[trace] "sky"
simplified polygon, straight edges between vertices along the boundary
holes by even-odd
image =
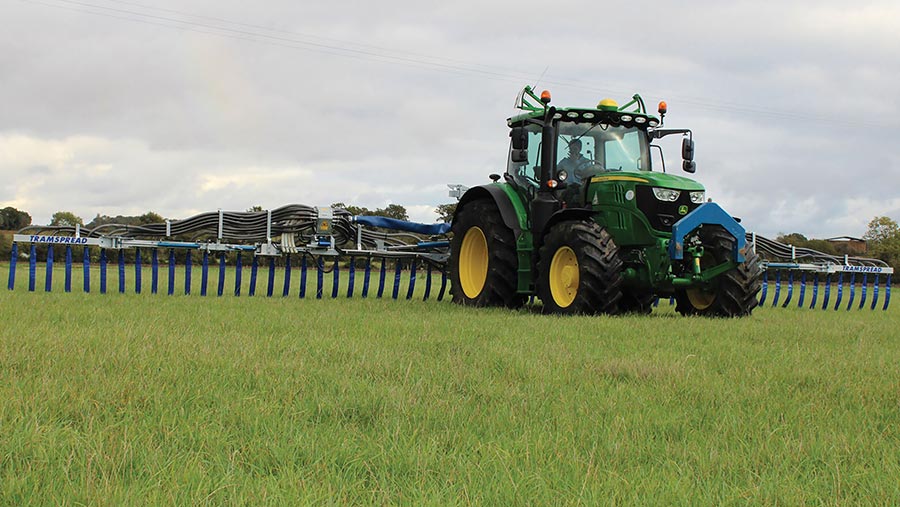
[[[693,176],[707,187],[707,195],[764,237],[797,231],[809,237],[862,236],[875,215],[900,219],[900,157],[892,135],[900,125],[900,2],[832,1],[546,2],[454,1],[330,2],[199,0],[0,0],[0,207],[12,206],[30,213],[35,223],[48,223],[54,211],[71,211],[88,222],[96,215],[139,215],[151,210],[173,220],[216,209],[274,208],[287,204],[328,205],[337,201],[372,208],[401,203],[415,221],[434,222],[436,205],[451,202],[446,184],[480,185],[505,169],[509,139],[506,121],[524,84],[551,91],[555,105],[591,107],[606,96],[623,103],[639,92],[650,108],[662,99],[668,103],[667,127],[692,128],[698,169]],[[669,171],[680,172],[678,135],[662,140]]]

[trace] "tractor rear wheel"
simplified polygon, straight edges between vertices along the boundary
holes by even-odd
[[[762,270],[757,254],[748,248],[744,255],[745,261],[711,281],[709,287],[695,287],[675,290],[676,311],[684,315],[695,315],[729,317],[749,316],[758,303],[757,295],[761,287]],[[700,233],[701,239],[705,247],[704,255],[701,259],[701,268],[713,267],[730,259],[735,240],[729,233],[719,226],[706,226]]]
[[[570,221],[557,224],[545,237],[539,256],[537,292],[543,303],[545,312],[564,314],[590,314],[599,313],[618,314],[623,278],[622,271],[623,263],[619,255],[619,250],[608,231],[593,222]]]
[[[523,298],[516,293],[517,277],[517,257],[514,234],[503,222],[498,209],[494,203],[488,200],[477,200],[466,203],[455,218],[452,228],[450,267],[452,299],[455,303],[476,306],[503,306],[515,309],[523,304]]]

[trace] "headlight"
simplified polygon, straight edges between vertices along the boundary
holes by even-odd
[[[557,179],[561,182],[563,182],[567,180],[568,175],[567,171],[563,170],[560,170],[557,174]]]
[[[676,201],[680,195],[680,191],[671,189],[654,187],[653,192],[655,196],[658,200],[672,202]]]
[[[705,198],[705,192],[703,191],[699,191],[697,192],[690,192],[690,199],[692,203],[699,204],[704,202]]]

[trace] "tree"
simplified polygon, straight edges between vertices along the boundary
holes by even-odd
[[[437,206],[436,210],[434,211],[439,217],[439,219],[445,223],[450,223],[457,207],[457,203],[453,203],[441,204]]]
[[[401,220],[408,221],[409,219],[407,211],[404,206],[396,204],[390,204],[385,208],[381,208],[377,209],[373,214],[375,215],[387,217],[396,219]]]
[[[786,244],[797,246],[805,246],[806,241],[809,241],[807,237],[800,233],[795,232],[787,234],[781,233],[776,237],[776,241]]]
[[[373,214],[371,211],[364,207],[360,207],[352,205],[348,205],[342,202],[331,203],[331,207],[338,209],[338,208],[343,209],[356,216],[369,215]]]
[[[12,207],[7,207],[0,210],[0,230],[19,230],[31,224],[32,218],[29,214]]]
[[[886,262],[896,269],[900,269],[900,225],[895,221],[888,217],[880,216],[874,218],[868,225],[868,229],[863,238],[867,240],[867,250],[869,254]]]
[[[247,209],[247,212],[260,212],[264,211],[262,207],[263,206],[255,205]]]
[[[50,226],[67,226],[84,225],[83,220],[72,212],[66,211],[58,211],[52,215]]]
[[[897,222],[890,218],[885,216],[877,216],[869,222],[867,231],[862,238],[869,242],[876,244],[888,241],[894,238],[900,237],[900,227]]]
[[[160,215],[152,211],[148,211],[148,212],[138,217],[139,223],[142,225],[162,223],[166,220]]]

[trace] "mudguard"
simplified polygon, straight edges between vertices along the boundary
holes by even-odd
[[[746,231],[734,218],[714,202],[703,203],[672,226],[672,238],[669,244],[669,255],[671,259],[678,260],[683,259],[685,237],[701,225],[720,225],[731,235],[735,238],[735,245],[732,253],[734,261],[738,263],[744,262],[743,252],[746,245]]]
[[[512,230],[516,239],[520,238],[523,230],[527,230],[527,217],[524,205],[518,195],[513,191],[508,192],[502,184],[490,184],[470,188],[461,198],[452,219],[456,220],[456,214],[470,201],[481,199],[491,199],[496,205],[499,210],[504,224]]]

